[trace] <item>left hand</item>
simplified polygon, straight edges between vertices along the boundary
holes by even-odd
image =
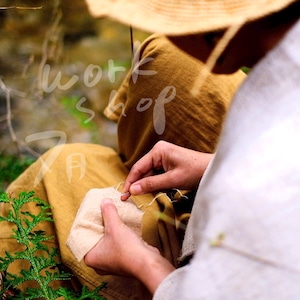
[[[213,154],[200,152],[189,149],[164,141],[160,141],[155,144],[153,148],[133,165],[125,181],[122,192],[121,200],[127,200],[131,194],[134,195],[138,195],[152,192],[157,192],[162,190],[175,188],[179,189],[192,190],[197,188],[202,177],[209,163],[213,156]],[[157,175],[155,171],[160,171],[163,170],[164,172]]]

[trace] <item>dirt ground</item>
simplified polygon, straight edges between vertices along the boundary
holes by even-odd
[[[104,118],[102,112],[109,100],[111,92],[118,88],[130,67],[131,61],[131,55],[130,32],[129,28],[109,20],[96,20],[90,16],[83,1],[65,0],[40,1],[40,8],[38,1],[28,1],[23,5],[28,8],[12,7],[10,1],[10,8],[0,10],[0,154],[7,153],[13,154],[20,153],[27,153],[37,156],[60,142],[72,143],[76,142],[93,143],[98,143],[116,148],[116,125]],[[134,37],[141,41],[147,35],[134,30]],[[114,72],[115,77],[108,76]]]

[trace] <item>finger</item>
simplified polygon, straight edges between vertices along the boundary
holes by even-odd
[[[122,193],[120,198],[123,202],[124,201],[128,200],[131,195],[129,191]]]
[[[127,183],[124,183],[124,185],[120,199],[123,201],[125,201],[129,199],[131,195],[130,191],[129,191],[132,184],[135,184],[133,183],[129,183],[129,182],[128,180],[126,187],[125,184]],[[156,173],[154,173],[151,169],[151,171],[144,174],[143,177],[151,176]]]
[[[160,190],[171,189],[176,187],[175,181],[174,181],[172,172],[168,172],[166,173],[165,173],[153,176],[146,177],[142,179],[139,180],[131,185],[129,190],[130,194],[135,195],[139,195],[143,194],[156,192]]]
[[[154,174],[153,169],[154,165],[153,164],[152,155],[151,151],[134,164],[127,177],[124,183],[121,198],[121,200],[127,200],[130,196],[130,186],[136,182],[144,177],[150,176]]]
[[[105,230],[105,232],[110,231],[117,225],[115,224],[123,223],[119,216],[117,209],[117,208],[113,202],[108,198],[104,198],[101,204],[101,208],[102,214]]]

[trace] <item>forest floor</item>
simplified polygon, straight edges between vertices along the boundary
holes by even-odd
[[[69,1],[65,0],[63,8],[58,9],[53,6],[35,10],[18,9],[2,11],[0,29],[1,36],[0,43],[0,154],[7,153],[15,155],[22,153],[38,156],[59,142],[68,143],[80,142],[89,143],[98,143],[116,148],[116,125],[105,118],[102,113],[110,98],[110,93],[118,88],[131,66],[131,55],[130,32],[129,28],[112,21],[104,19],[98,20],[91,17],[83,5],[83,1],[73,1],[71,6],[66,7]],[[145,33],[134,31],[135,37],[140,40],[146,37]]]

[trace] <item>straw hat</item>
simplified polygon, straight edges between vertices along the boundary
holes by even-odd
[[[259,18],[280,10],[296,0],[86,0],[91,14],[96,17],[110,17],[121,22],[146,31],[174,35],[212,31],[219,29],[225,28]]]

